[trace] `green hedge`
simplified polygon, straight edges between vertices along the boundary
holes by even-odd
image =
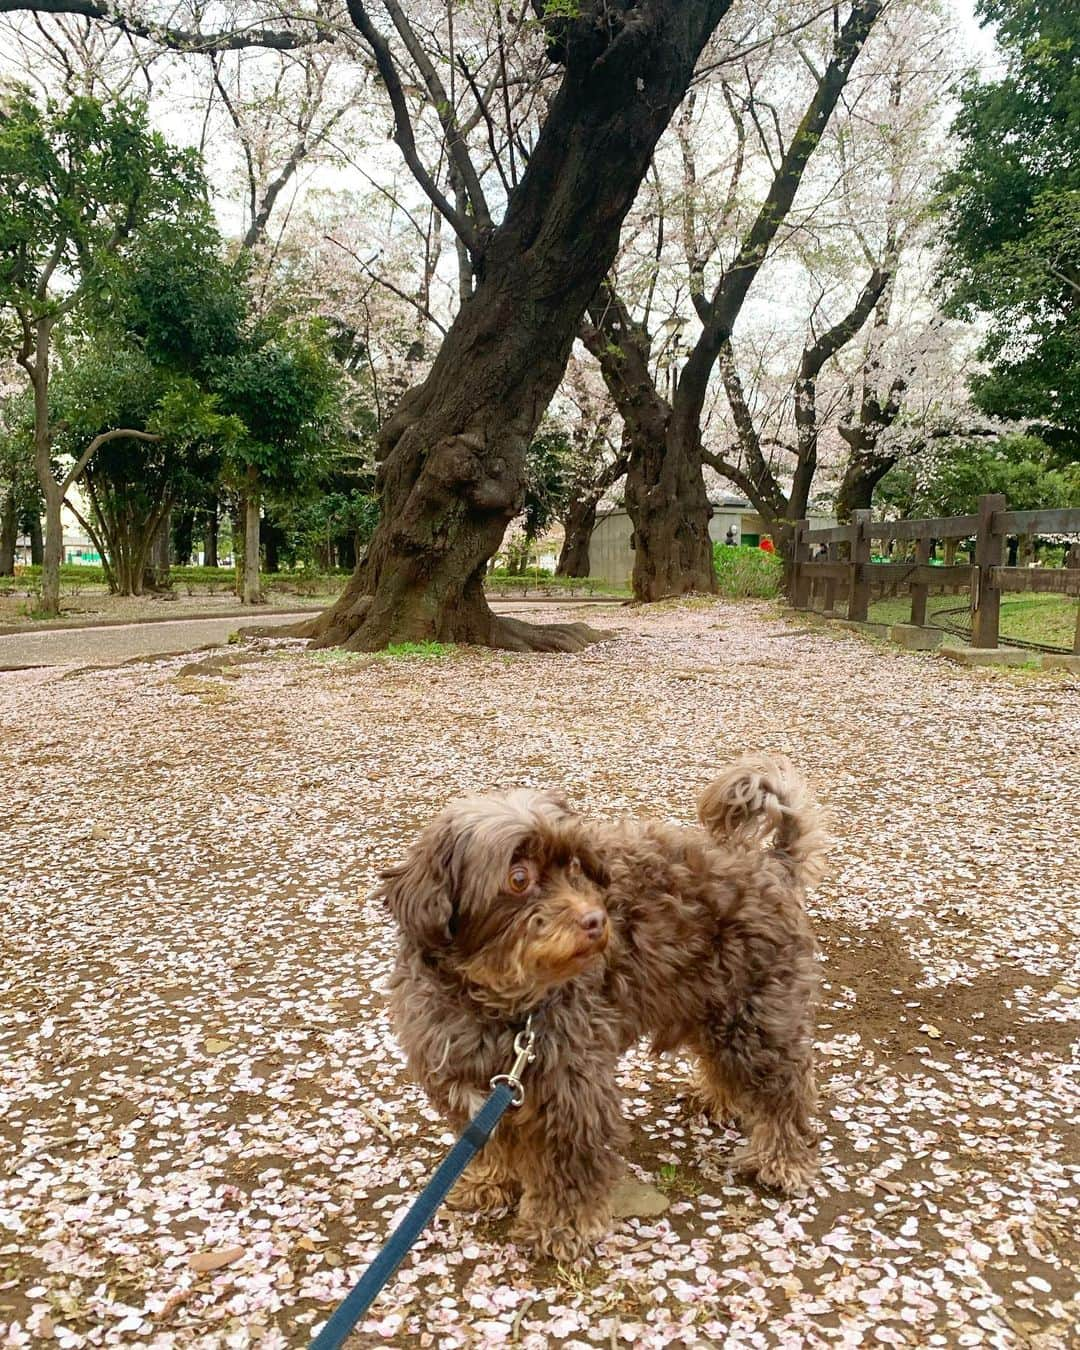
[[[546,595],[572,594],[625,596],[629,592],[624,588],[613,586],[601,579],[568,577],[543,574],[543,569],[532,569],[542,575],[509,575],[502,571],[488,573],[485,579],[486,590],[494,594],[516,591]]]
[[[518,572],[510,572],[506,567],[497,567],[489,570],[487,574],[489,579],[504,580],[508,579],[525,580],[537,580],[553,578],[552,570],[536,566],[530,566]],[[567,578],[559,578],[561,582]]]
[[[775,598],[781,594],[783,569],[782,560],[777,554],[765,552],[759,548],[746,546],[731,546],[716,542],[713,547],[714,566],[719,594],[726,598]]]
[[[329,592],[337,589],[347,575],[347,571],[324,573],[308,570],[295,572],[261,573],[261,582],[264,589],[280,589],[300,594]],[[175,588],[219,593],[232,589],[235,584],[235,568],[229,567],[172,566],[169,579]],[[68,589],[82,587],[104,587],[106,583],[104,570],[100,565],[84,564],[62,564],[60,568],[61,586]],[[40,590],[41,566],[18,567],[16,577],[0,577],[0,590]]]

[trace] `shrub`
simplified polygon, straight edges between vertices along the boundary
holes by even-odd
[[[714,569],[716,575],[719,594],[726,598],[776,598],[782,590],[783,564],[779,555],[768,553],[758,548],[746,546],[731,546],[716,542],[713,547]]]
[[[512,579],[529,579],[536,580],[552,578],[552,570],[536,566],[530,566],[517,571],[511,572],[505,567],[498,567],[490,570],[486,575],[490,578],[499,580]]]

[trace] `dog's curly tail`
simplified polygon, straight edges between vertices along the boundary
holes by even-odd
[[[769,846],[791,865],[797,879],[804,887],[814,884],[824,874],[827,839],[820,810],[812,800],[804,780],[786,757],[745,754],[705,787],[698,799],[698,815],[703,825],[717,842],[753,847]]]

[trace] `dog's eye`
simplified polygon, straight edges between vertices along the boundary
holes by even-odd
[[[507,885],[511,893],[518,895],[524,895],[532,886],[532,870],[523,864],[518,864],[511,868],[508,877]]]

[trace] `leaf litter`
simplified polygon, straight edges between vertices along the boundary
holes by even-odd
[[[444,1212],[420,1242],[351,1343],[410,1347],[1033,1346],[1075,1345],[1080,1269],[1076,810],[1080,697],[1075,682],[955,670],[939,659],[781,627],[765,606],[718,604],[612,613],[615,638],[577,655],[522,656],[461,649],[449,660],[320,662],[289,641],[261,642],[233,679],[189,698],[181,659],[109,670],[0,676],[0,750],[10,814],[0,840],[3,1021],[0,1031],[0,1346],[302,1346],[350,1286],[442,1156],[451,1136],[408,1077],[386,1020],[383,990],[395,934],[372,894],[378,875],[449,796],[480,788],[557,783],[585,813],[692,819],[695,793],[715,768],[745,748],[791,753],[834,816],[832,869],[811,900],[825,965],[818,1037],[822,1171],[810,1196],[786,1200],[747,1185],[729,1169],[738,1134],[709,1127],[686,1103],[690,1064],[635,1051],[621,1063],[620,1086],[633,1133],[630,1180],[665,1192],[666,1212],[620,1220],[592,1263],[569,1270],[537,1263],[509,1242],[506,1225]]]

